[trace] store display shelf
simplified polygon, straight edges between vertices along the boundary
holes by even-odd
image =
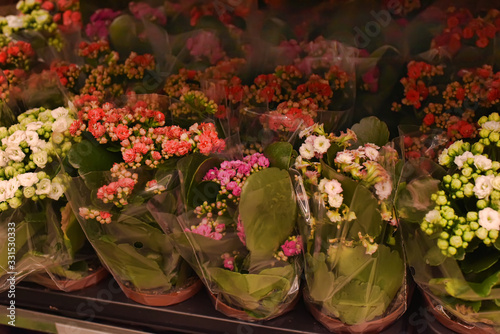
[[[330,333],[312,317],[301,300],[291,312],[270,321],[250,323],[227,317],[215,310],[206,291],[203,290],[192,298],[182,303],[167,307],[152,307],[139,304],[126,298],[114,280],[110,278],[95,286],[80,291],[69,293],[49,290],[30,283],[22,283],[16,287],[15,297],[16,313],[16,326],[19,327],[53,333],[75,333],[76,328],[81,333],[136,333],[140,332],[165,333],[207,333],[236,334],[290,333]],[[383,334],[438,333],[447,334],[452,333],[443,327],[429,315],[421,302],[421,298],[417,292],[407,313],[389,328]],[[7,324],[6,307],[2,307],[0,311],[2,318],[1,324]],[[1,293],[0,303],[6,305],[10,302],[6,293]]]

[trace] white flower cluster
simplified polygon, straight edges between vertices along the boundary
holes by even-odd
[[[41,8],[39,3],[32,4],[32,0],[28,1],[19,1],[17,8],[22,14],[16,15],[0,16],[0,32],[5,36],[9,37],[16,33],[33,31],[37,32],[46,38],[48,42],[59,50],[62,46],[62,39],[58,31],[57,25],[54,21],[52,16],[48,11]]]
[[[331,145],[330,140],[323,135],[318,136],[314,135],[310,135],[302,145],[299,149],[300,156],[304,159],[311,159],[315,157],[320,158],[327,152]]]
[[[9,207],[16,208],[21,204],[22,198],[29,198],[35,200],[47,197],[55,200],[60,198],[63,193],[62,182],[56,178],[52,180],[46,173],[39,171],[47,168],[57,155],[65,156],[72,145],[68,129],[73,120],[66,108],[58,108],[54,110],[46,110],[42,108],[28,110],[17,118],[19,123],[8,128],[0,126],[0,211],[6,211]]]
[[[42,172],[38,173],[24,173],[7,180],[0,181],[0,211],[6,211],[9,207],[16,208],[22,204],[22,198],[26,198],[35,200],[42,199],[46,197],[57,201],[64,193],[64,188],[61,179],[57,177],[51,180],[46,173]]]

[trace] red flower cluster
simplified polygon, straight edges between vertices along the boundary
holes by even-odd
[[[446,25],[442,32],[434,38],[431,44],[432,48],[446,47],[452,55],[456,53],[461,49],[463,44],[471,44],[481,48],[487,47],[495,37],[500,28],[500,14],[497,9],[492,9],[483,17],[475,18],[468,9],[451,7],[447,14]]]
[[[298,102],[289,101],[280,103],[276,109],[276,110],[270,112],[269,115],[261,115],[261,122],[264,126],[269,128],[274,131],[293,132],[297,130],[300,126],[301,129],[312,126],[315,122],[314,120],[317,115],[318,105],[314,103],[314,99],[305,99]]]
[[[78,54],[88,60],[93,59],[98,59],[104,56],[110,52],[109,43],[105,40],[102,40],[90,43],[82,41],[79,46]]]
[[[66,88],[70,89],[74,88],[81,73],[81,69],[75,64],[68,63],[63,61],[53,61],[50,66],[50,70],[58,75],[61,83]]]
[[[64,32],[69,32],[81,29],[82,25],[81,14],[79,4],[80,4],[79,0],[36,0],[40,5],[41,8],[49,12],[53,17],[55,23],[58,24],[59,29]]]
[[[32,47],[29,43],[21,41],[11,41],[0,49],[0,65],[2,69],[12,69],[16,68],[18,69],[29,70],[30,64],[34,59],[35,53]]]
[[[133,168],[138,167],[144,164],[151,168],[155,168],[164,161],[172,157],[179,157],[195,151],[206,154],[222,150],[225,146],[225,142],[219,138],[214,125],[210,123],[195,124],[188,131],[177,126],[165,126],[165,115],[161,112],[149,109],[146,101],[138,101],[134,105],[118,108],[110,103],[99,104],[92,98],[85,101],[77,101],[76,104],[82,107],[78,113],[78,120],[74,121],[69,130],[73,136],[78,136],[84,131],[89,131],[100,144],[115,143],[120,146],[125,166]]]
[[[112,182],[99,188],[97,192],[97,198],[101,200],[105,203],[112,202],[117,206],[120,207],[128,204],[127,199],[132,193],[135,185],[137,184],[137,174],[134,174],[135,177],[131,178],[127,177],[123,178],[119,178],[118,181]]]
[[[423,101],[427,99],[429,95],[437,95],[437,87],[433,83],[433,79],[438,76],[442,76],[444,73],[442,65],[435,66],[424,62],[410,61],[407,66],[408,76],[400,80],[404,87],[405,98],[402,100],[402,104],[412,106],[417,109],[420,109]]]

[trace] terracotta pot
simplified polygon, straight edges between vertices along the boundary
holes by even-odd
[[[127,297],[132,300],[136,302],[144,305],[153,306],[167,306],[180,303],[192,297],[201,289],[202,285],[201,281],[198,279],[193,279],[193,281],[185,287],[182,288],[174,292],[165,294],[150,294],[138,292],[131,289],[118,282],[119,286]]]
[[[339,333],[379,333],[399,319],[399,317],[403,315],[407,308],[405,306],[409,304],[413,289],[413,285],[405,286],[407,298],[406,300],[395,300],[396,305],[391,312],[384,317],[369,321],[361,324],[349,325],[342,322],[338,318],[333,318],[325,314],[312,302],[307,288],[304,289],[304,298],[306,306],[316,320],[325,326],[329,331]]]
[[[286,307],[281,309],[277,313],[265,318],[258,318],[252,317],[242,310],[234,308],[224,303],[214,294],[208,290],[211,299],[216,309],[217,310],[229,317],[236,318],[242,320],[251,322],[267,320],[273,319],[286,313],[292,310],[295,306],[300,298],[300,294],[297,294],[293,301],[286,306]]]
[[[428,309],[431,313],[442,325],[455,332],[462,334],[467,334],[471,333],[478,334],[496,334],[497,332],[491,327],[486,324],[479,325],[475,324],[471,324],[464,322],[460,320],[456,317],[448,312],[432,297],[428,294],[426,292],[422,291],[423,296]]]
[[[46,273],[36,273],[29,276],[29,280],[50,289],[54,290],[58,290],[62,291],[69,292],[80,290],[95,285],[105,278],[109,275],[108,271],[104,267],[100,267],[92,273],[85,277],[78,280],[67,280],[69,279],[60,280],[52,278]]]

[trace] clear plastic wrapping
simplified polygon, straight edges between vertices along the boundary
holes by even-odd
[[[11,284],[16,284],[30,274],[36,272],[43,272],[56,265],[64,265],[70,263],[72,259],[63,238],[61,227],[61,217],[57,215],[53,206],[53,202],[51,199],[37,202],[27,201],[17,209],[11,209],[0,214],[0,220],[2,233],[0,233],[0,262],[0,291],[8,290]]]
[[[110,172],[92,172],[73,179],[67,193],[69,200],[88,239],[97,253],[102,263],[114,277],[126,295],[130,298],[140,303],[156,306],[165,306],[180,302],[197,292],[200,286],[189,267],[182,259],[173,246],[170,238],[164,234],[146,208],[146,201],[158,191],[165,191],[174,178],[175,174],[138,168],[133,171],[139,174],[140,183],[133,186],[143,191],[135,191],[133,196],[127,196],[128,203],[123,210],[111,211],[113,203],[104,203],[98,196],[98,188],[107,185],[111,186],[113,178]],[[157,181],[154,185],[143,180],[147,179]]]
[[[181,171],[181,185],[175,194],[163,194],[156,197],[150,202],[150,209],[166,233],[171,237],[180,253],[198,274],[209,291],[217,309],[229,316],[249,321],[266,320],[280,315],[290,310],[298,298],[302,266],[300,257],[295,256],[300,253],[301,245],[300,239],[294,233],[296,218],[296,203],[290,177],[287,171],[274,167],[262,167],[270,164],[264,156],[258,153],[240,160],[222,162],[215,158],[205,158],[195,155],[180,161],[178,166]],[[235,168],[236,163],[242,168],[240,177],[249,174],[239,189],[230,186],[232,196],[227,197],[228,192],[220,192],[226,181],[203,180],[207,173],[219,171],[222,180],[224,173]],[[202,213],[201,207],[212,207],[212,214]],[[177,208],[176,214],[171,214],[164,209],[170,207]],[[223,198],[227,199],[227,207],[220,204]],[[236,171],[232,177],[238,177]]]
[[[397,208],[403,223],[404,240],[408,259],[415,281],[424,293],[426,301],[438,320],[448,327],[459,332],[471,330],[488,333],[500,332],[498,297],[498,262],[499,254],[497,237],[499,228],[497,217],[498,213],[496,175],[499,167],[496,142],[498,134],[498,114],[494,113],[479,120],[479,138],[471,142],[457,141],[450,145],[436,156],[439,165],[427,158],[410,159],[406,162],[402,174],[402,180],[397,199]]]
[[[338,137],[324,132],[322,126],[315,125],[305,134],[306,138],[299,150],[300,154],[295,163],[295,187],[301,210],[299,225],[305,246],[305,271],[306,287],[304,291],[305,301],[312,314],[329,330],[354,333],[379,332],[394,322],[406,311],[410,294],[401,234],[392,204],[396,182],[395,169],[398,155],[391,145],[379,147],[388,140],[383,138],[388,128],[374,117],[363,120]]]

